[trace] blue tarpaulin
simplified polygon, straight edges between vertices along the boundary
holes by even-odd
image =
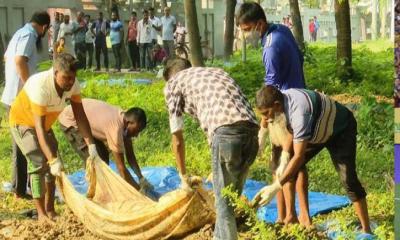
[[[153,194],[156,198],[166,193],[177,189],[180,185],[180,180],[179,175],[176,169],[172,167],[142,167],[142,173],[147,180],[154,186],[154,192]],[[323,214],[346,206],[350,204],[348,197],[315,192],[309,192],[309,201],[310,215],[314,216],[318,214]],[[275,222],[277,215],[277,211],[276,200],[274,199],[271,203],[266,206],[259,208],[257,214],[259,218],[267,222]],[[77,191],[85,195],[87,187],[84,170],[80,170],[68,176],[70,180],[77,190]],[[265,183],[248,179],[245,184],[243,193],[248,199],[252,199],[259,190],[267,184]],[[340,232],[334,231],[330,232],[328,224],[325,229],[322,225],[323,229],[328,231],[328,237],[331,233],[331,239],[336,239],[340,234]],[[116,165],[110,160],[110,167],[116,172]],[[207,189],[211,189],[212,185],[208,183],[203,184]],[[130,172],[137,182],[138,178],[130,168]],[[296,210],[299,212],[297,200],[296,201]],[[374,239],[372,238],[366,237],[361,239]]]

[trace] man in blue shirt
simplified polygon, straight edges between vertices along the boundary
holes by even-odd
[[[100,53],[103,52],[104,58],[104,64],[107,72],[109,67],[108,58],[108,52],[106,42],[106,36],[109,32],[110,28],[110,24],[105,20],[103,18],[103,13],[99,11],[99,18],[92,24],[91,29],[92,32],[95,36],[95,52],[96,62],[97,64],[96,71],[100,71]]]
[[[116,63],[115,68],[117,72],[121,72],[121,41],[123,38],[123,25],[119,19],[117,12],[112,12],[111,18],[112,20],[110,24],[110,30],[111,28],[110,35],[110,41],[111,39],[112,48]]]
[[[46,33],[50,25],[50,17],[48,13],[43,11],[33,13],[33,15],[30,22],[16,32],[11,39],[4,56],[5,62],[5,86],[1,97],[1,101],[9,111],[11,105],[14,101],[18,93],[30,76],[36,73],[36,69],[38,61],[38,52],[42,50],[41,44],[41,40]],[[27,163],[25,158],[13,139],[12,168],[12,180],[13,190],[17,197],[21,197],[26,198],[27,175]]]
[[[77,21],[73,23],[74,48],[75,54],[78,61],[78,67],[81,68],[86,69],[86,44],[85,40],[86,40],[87,25],[84,19],[84,13],[82,12],[78,12],[77,17]]]
[[[303,56],[289,28],[280,24],[271,24],[267,22],[265,14],[261,6],[256,3],[243,3],[240,9],[238,17],[238,23],[241,29],[245,32],[255,31],[259,34],[263,48],[263,61],[266,73],[265,78],[265,85],[272,85],[281,90],[284,90],[292,88],[305,88],[305,84],[303,70]]]
[[[289,28],[280,24],[271,24],[267,22],[266,16],[262,8],[259,4],[253,2],[242,4],[237,17],[237,22],[243,32],[257,32],[262,42],[263,50],[262,58],[265,68],[265,85],[270,85],[282,90],[293,88],[305,88],[303,68],[303,56]],[[284,186],[284,190],[279,192],[277,196],[278,208],[278,223],[294,223],[299,221],[303,226],[311,226],[311,218],[309,217],[308,200],[308,176],[305,166],[299,172],[297,179],[289,182]],[[274,168],[270,166],[275,179],[281,174],[283,165],[289,161],[292,149],[281,146],[282,150],[279,157],[282,166]],[[260,153],[262,152],[267,132],[268,125],[264,118],[263,118],[259,135],[260,149]],[[294,189],[296,188],[299,197],[300,207],[300,213],[298,218],[296,215],[294,201]],[[274,149],[276,146],[272,144]]]

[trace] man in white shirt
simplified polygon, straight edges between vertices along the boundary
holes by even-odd
[[[174,33],[176,29],[176,20],[174,16],[170,15],[170,8],[165,6],[164,11],[165,15],[161,18],[162,28],[162,32],[163,46],[165,50],[167,53],[168,57],[172,57],[175,55],[174,50]]]
[[[95,36],[91,30],[90,30],[92,26],[93,23],[90,20],[90,15],[85,15],[85,21],[88,27],[88,29],[85,36],[85,40],[88,58],[88,62],[86,66],[88,70],[92,68],[93,57],[94,47],[94,42]]]
[[[71,21],[70,23],[70,17],[69,15],[65,15],[64,17],[64,21],[60,26],[60,28],[58,36],[58,39],[59,41],[61,37],[64,37],[65,40],[64,53],[68,53],[74,56],[74,49],[72,41],[73,31],[73,25]]]
[[[144,10],[143,13],[143,19],[138,22],[137,31],[137,42],[139,43],[140,53],[140,65],[141,69],[149,69],[150,67],[151,45],[152,45],[151,40],[152,42],[151,35],[151,28],[152,30],[151,22],[149,19],[149,14],[148,10]]]
[[[152,7],[150,8],[149,9],[149,19],[152,25],[151,33],[152,43],[152,49],[157,43],[158,33],[156,32],[161,31],[161,20],[157,17],[154,14],[154,8]],[[155,63],[154,61],[151,61],[151,67],[154,68],[156,64]]]

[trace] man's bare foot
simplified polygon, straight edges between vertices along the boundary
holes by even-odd
[[[55,211],[47,211],[47,214],[48,218],[49,218],[54,221],[56,219],[57,215]]]
[[[310,217],[307,215],[308,216],[300,215],[298,218],[298,220],[301,226],[305,227],[306,228],[312,228],[313,224],[312,226],[312,221]]]
[[[298,224],[299,222],[298,218],[296,217],[298,216],[293,215],[295,216],[288,216],[283,220],[285,221],[283,221],[285,225],[294,224]]]
[[[278,218],[275,222],[275,224],[278,224],[283,225],[284,223],[284,221],[282,219]]]
[[[54,225],[55,223],[54,221],[50,219],[47,215],[38,215],[38,219],[39,223],[44,224],[50,225]]]

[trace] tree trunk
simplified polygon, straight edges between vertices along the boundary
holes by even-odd
[[[363,14],[360,18],[360,22],[361,34],[361,39],[362,41],[366,41],[367,39],[366,28],[366,24],[365,17]]]
[[[351,34],[350,15],[349,0],[335,0],[334,4],[335,12],[335,18],[337,34],[337,75],[340,79],[345,80],[349,79],[352,75],[352,57]]]
[[[289,0],[290,8],[290,12],[292,17],[293,25],[293,33],[296,41],[301,51],[304,52],[305,47],[304,46],[304,40],[302,23],[299,8],[298,0]]]
[[[200,42],[200,38],[198,22],[196,9],[196,5],[195,0],[185,0],[184,3],[186,21],[188,28],[189,43],[190,47],[191,55],[191,62],[193,66],[204,66],[202,54],[202,50]]]
[[[235,12],[236,0],[227,0],[226,5],[225,23],[224,44],[224,59],[225,61],[229,61],[230,57],[231,56],[233,52],[234,32],[234,22]]]
[[[0,86],[2,86],[5,80],[4,67],[3,62],[4,61],[0,60]],[[3,40],[2,34],[0,31],[0,56],[4,56],[5,50],[5,46]]]
[[[395,13],[394,9],[395,5],[394,0],[391,0],[391,19],[390,17],[391,21],[390,20],[391,24],[391,28],[390,35],[391,41],[394,41],[395,36],[394,31],[394,21],[393,19],[395,15]]]
[[[372,40],[376,40],[377,38],[377,31],[378,17],[377,12],[378,0],[372,0],[372,13],[371,30],[371,38]]]
[[[387,9],[387,1],[385,0],[381,0],[379,1],[380,19],[380,30],[381,38],[386,38],[386,21],[387,13],[386,15]]]

